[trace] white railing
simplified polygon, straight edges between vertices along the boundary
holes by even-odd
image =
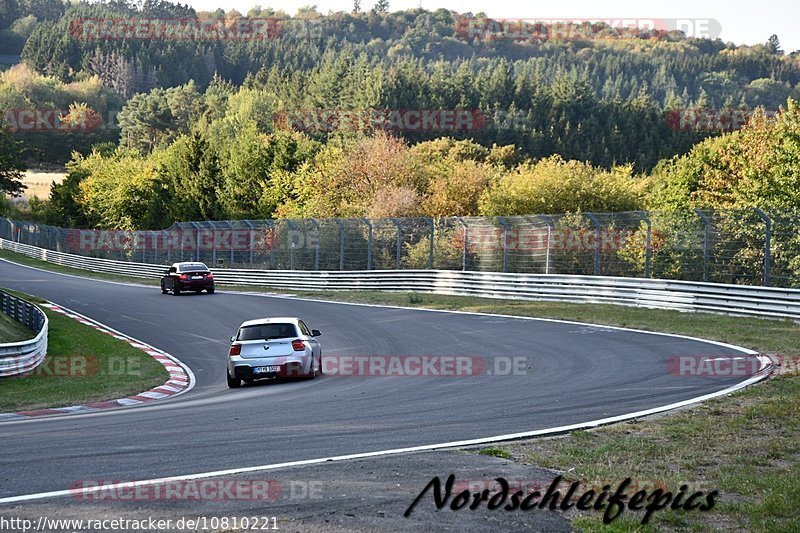
[[[32,339],[18,342],[0,344],[0,377],[12,376],[32,371],[44,360],[47,350],[48,326],[48,319],[42,310],[32,304],[0,290],[0,310],[8,316],[24,325],[31,330]]]
[[[219,284],[268,287],[292,290],[369,290],[401,292],[413,291],[452,295],[465,295],[495,298],[613,304],[687,311],[704,311],[740,315],[800,319],[800,290],[655,279],[590,276],[502,273],[466,271],[428,270],[316,271],[213,269],[215,278]],[[165,270],[166,266],[85,257],[53,251],[0,239],[0,248],[13,251],[56,264],[86,270],[145,278],[159,278]]]

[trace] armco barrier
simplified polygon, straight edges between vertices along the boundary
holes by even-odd
[[[0,377],[5,377],[21,374],[33,370],[44,360],[47,350],[48,326],[48,320],[44,312],[34,305],[0,290],[0,310],[13,319],[23,324],[31,330],[32,339],[19,342],[0,344]]]
[[[593,276],[526,274],[436,270],[310,271],[213,269],[217,283],[243,286],[254,285],[293,290],[371,290],[401,292],[414,291],[453,295],[464,295],[496,298],[614,304],[688,311],[704,311],[740,315],[800,319],[800,290],[668,280]],[[158,278],[165,270],[166,266],[85,257],[53,251],[0,239],[0,248],[13,251],[57,264],[86,270],[147,278]]]

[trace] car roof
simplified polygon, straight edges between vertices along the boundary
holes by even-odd
[[[275,323],[291,323],[296,325],[300,319],[296,317],[271,317],[267,318],[263,318],[250,320],[245,322],[241,324],[240,328],[250,326],[257,325],[261,325]]]

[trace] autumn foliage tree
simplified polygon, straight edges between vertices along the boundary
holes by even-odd
[[[480,200],[480,211],[482,215],[512,215],[562,213],[585,211],[626,211],[640,209],[643,203],[641,182],[634,178],[631,167],[616,167],[611,170],[602,169],[580,161],[566,161],[559,156],[553,156],[533,163],[522,164],[503,176],[485,191]]]

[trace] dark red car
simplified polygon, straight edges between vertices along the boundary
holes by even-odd
[[[215,289],[214,282],[214,276],[205,264],[198,262],[183,262],[173,264],[161,279],[161,290],[162,294],[166,294],[170,292],[177,297],[182,291],[186,292],[193,291],[199,294],[205,289],[209,294],[213,294]]]

